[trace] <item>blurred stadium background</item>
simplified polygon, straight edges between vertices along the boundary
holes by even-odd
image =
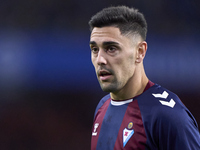
[[[200,45],[200,2],[197,0],[153,0],[149,1],[141,0],[103,0],[99,1],[85,0],[80,1],[76,0],[37,0],[2,0],[0,3],[0,110],[0,150],[64,150],[86,150],[90,149],[90,138],[93,115],[96,106],[101,97],[108,93],[102,92],[96,79],[95,73],[90,58],[89,40],[90,36],[88,25],[89,18],[103,8],[112,5],[125,5],[137,8],[144,13],[148,23],[148,51],[145,60],[145,67],[148,77],[154,82],[162,85],[178,94],[182,101],[191,111],[200,125],[200,91],[200,53],[199,49]]]

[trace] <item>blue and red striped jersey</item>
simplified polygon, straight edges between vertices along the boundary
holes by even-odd
[[[155,84],[149,81],[149,82],[144,92],[140,95],[131,99],[122,101],[116,101],[112,100],[109,94],[102,98],[97,107],[95,113],[93,127],[92,131],[91,146],[91,150],[200,150],[200,136],[197,123],[194,117],[181,101],[177,95],[166,89],[157,84]]]

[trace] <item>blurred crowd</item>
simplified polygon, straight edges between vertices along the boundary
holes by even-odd
[[[173,0],[175,1],[159,0],[147,1],[135,0],[131,1],[127,0],[116,0],[113,2],[112,0],[100,1],[82,0],[84,1],[72,0],[66,0],[68,1],[60,0],[28,0],[30,1],[22,0],[11,0],[7,1],[3,0],[5,1],[1,1],[0,10],[0,27],[17,28],[27,29],[50,28],[67,29],[71,28],[76,29],[87,29],[87,23],[91,16],[92,15],[104,7],[115,5],[126,5],[137,8],[144,13],[147,20],[150,28],[159,31],[166,30],[162,32],[174,32],[178,31],[183,32],[183,30],[190,31],[199,25],[200,20],[198,19],[200,15],[199,6],[200,8],[200,2],[197,0],[187,1],[189,0]],[[190,27],[192,23],[193,28]]]

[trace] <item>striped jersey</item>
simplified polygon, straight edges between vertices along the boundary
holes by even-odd
[[[95,113],[92,131],[91,146],[91,150],[200,150],[200,136],[197,123],[194,117],[181,101],[177,95],[166,89],[157,84],[153,84],[150,80],[142,94],[131,99],[120,101],[116,101],[112,100],[109,94],[102,98],[97,107]]]

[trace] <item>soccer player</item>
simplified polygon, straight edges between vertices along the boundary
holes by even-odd
[[[188,109],[186,108],[177,95],[157,84],[150,81],[147,77],[144,70],[143,62],[147,49],[146,35],[147,33],[147,24],[143,14],[136,9],[123,6],[105,8],[92,17],[89,23],[91,31],[90,41],[91,55],[92,62],[94,66],[98,80],[103,91],[109,92],[109,94],[102,98],[97,107],[95,113],[93,126],[92,130],[91,147],[92,150],[200,150],[200,136],[197,123]]]

